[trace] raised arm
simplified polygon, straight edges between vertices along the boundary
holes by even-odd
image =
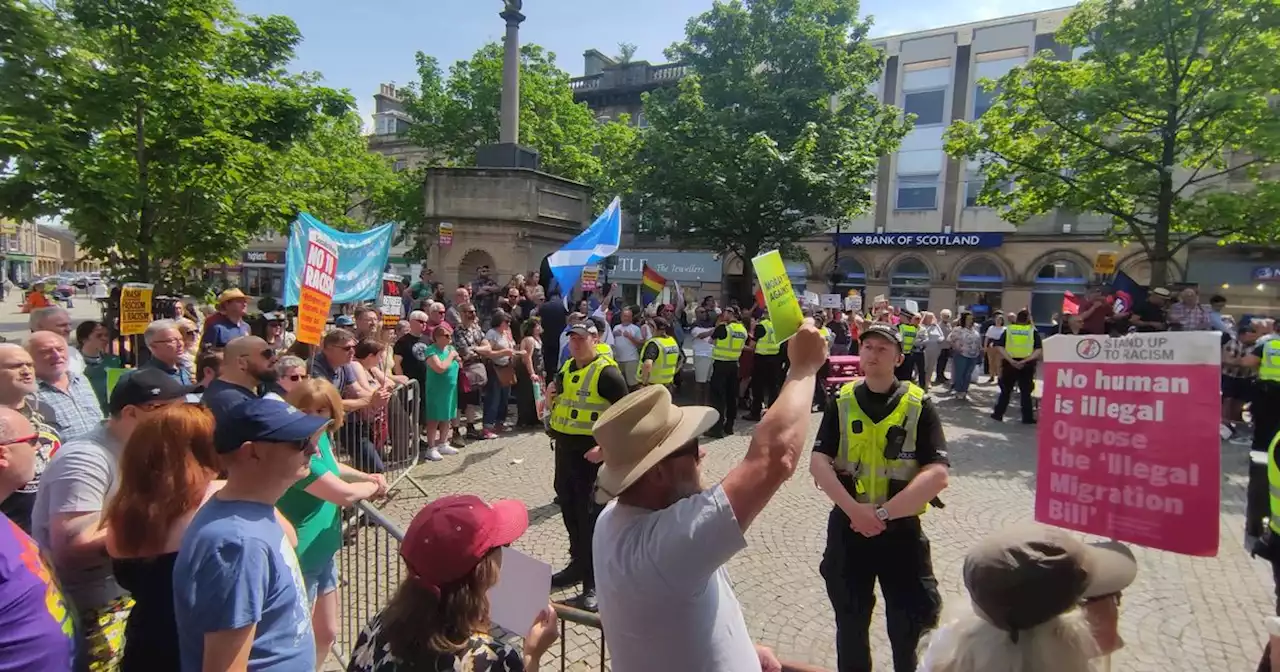
[[[762,422],[757,426],[743,462],[731,470],[721,482],[741,529],[745,532],[777,491],[795,472],[803,451],[809,422],[815,374],[827,358],[827,342],[814,326],[812,320],[805,320],[800,330],[788,343],[792,367],[777,399]]]

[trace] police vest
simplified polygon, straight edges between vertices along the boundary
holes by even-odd
[[[1030,325],[1013,324],[1007,327],[1005,333],[1005,351],[1012,358],[1021,360],[1031,356],[1034,351],[1034,328]]]
[[[680,349],[678,344],[674,338],[669,336],[657,336],[647,340],[642,349],[642,354],[651,343],[659,348],[659,356],[653,363],[648,380],[649,384],[669,384],[673,382],[678,371]]]
[[[836,471],[851,474],[855,484],[854,496],[857,501],[878,506],[882,505],[911,481],[920,470],[916,455],[917,426],[925,393],[923,389],[912,383],[899,383],[894,410],[878,423],[872,422],[859,406],[854,393],[858,385],[865,384],[859,381],[847,383],[840,389],[837,398],[841,426],[841,442],[835,465]],[[906,437],[897,456],[886,455],[888,430],[896,425],[906,431]],[[915,515],[923,514],[928,507],[923,507]]]
[[[595,347],[595,351],[597,355],[607,357],[611,359],[613,358],[613,349],[608,343],[598,343]]]
[[[830,341],[830,331],[825,326],[819,329],[820,335],[826,340]]]
[[[914,325],[901,323],[899,329],[903,339],[902,349],[904,354],[908,354],[912,352],[918,328]]]
[[[575,371],[569,371],[574,361],[570,360],[561,367],[564,389],[559,391],[550,418],[550,429],[568,435],[591,435],[593,424],[611,404],[606,399],[599,395],[598,386],[601,375],[607,367],[616,366],[610,358],[598,356],[588,365]]]
[[[725,337],[714,341],[712,356],[714,361],[738,361],[747,340],[748,336],[745,326],[737,322],[725,323],[726,333]]]
[[[1275,339],[1265,342],[1259,368],[1259,379],[1265,381],[1270,381],[1280,383],[1280,339]]]
[[[1280,442],[1280,434],[1277,434],[1271,442],[1268,449],[1267,470],[1269,489],[1269,526],[1273,533],[1280,534],[1280,469],[1277,465],[1277,457],[1276,452],[1277,446]]]
[[[776,338],[776,334],[771,320],[767,318],[761,320],[758,324],[765,329],[766,333],[764,338],[758,340],[755,346],[755,353],[764,356],[776,355],[780,353],[781,347]]]

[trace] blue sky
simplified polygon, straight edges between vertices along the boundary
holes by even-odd
[[[405,84],[415,81],[414,53],[420,50],[436,57],[445,66],[466,58],[486,42],[501,39],[505,23],[496,15],[502,10],[502,0],[381,0],[377,2],[355,2],[331,0],[236,0],[243,11],[254,14],[287,14],[296,21],[304,37],[293,69],[320,72],[328,85],[349,90],[356,98],[368,128],[373,96],[381,82]],[[593,47],[607,54],[616,53],[618,43],[629,42],[638,46],[637,59],[664,62],[663,50],[683,37],[686,20],[710,8],[712,0],[635,0],[623,3],[600,0],[528,0],[523,4],[528,19],[521,28],[522,41],[538,43],[556,54],[559,66],[574,76],[583,74],[582,52]],[[863,0],[862,12],[876,17],[873,35],[882,36],[1065,6],[1070,0]]]

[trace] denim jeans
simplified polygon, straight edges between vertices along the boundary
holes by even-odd
[[[511,389],[500,384],[497,375],[491,372],[485,387],[483,403],[483,423],[485,428],[493,428],[505,419],[510,398]]]
[[[971,383],[973,373],[978,363],[979,358],[973,357],[968,357],[955,353],[952,358],[954,370],[953,371],[952,388],[957,393],[966,393]]]

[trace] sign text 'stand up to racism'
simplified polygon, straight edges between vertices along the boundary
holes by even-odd
[[[1044,393],[1041,408],[1035,517],[1040,522],[1169,551],[1198,556],[1216,556],[1219,537],[1220,465],[1220,336],[1212,332],[1167,332],[1114,338],[1087,336],[1054,336],[1045,341]]]
[[[138,283],[127,283],[121,288],[120,301],[120,333],[126,336],[142,334],[152,320],[152,298],[154,286],[150,284]]]
[[[309,234],[301,280],[297,340],[319,346],[332,301],[336,279],[338,256],[332,243],[326,239],[323,233],[313,229]]]

